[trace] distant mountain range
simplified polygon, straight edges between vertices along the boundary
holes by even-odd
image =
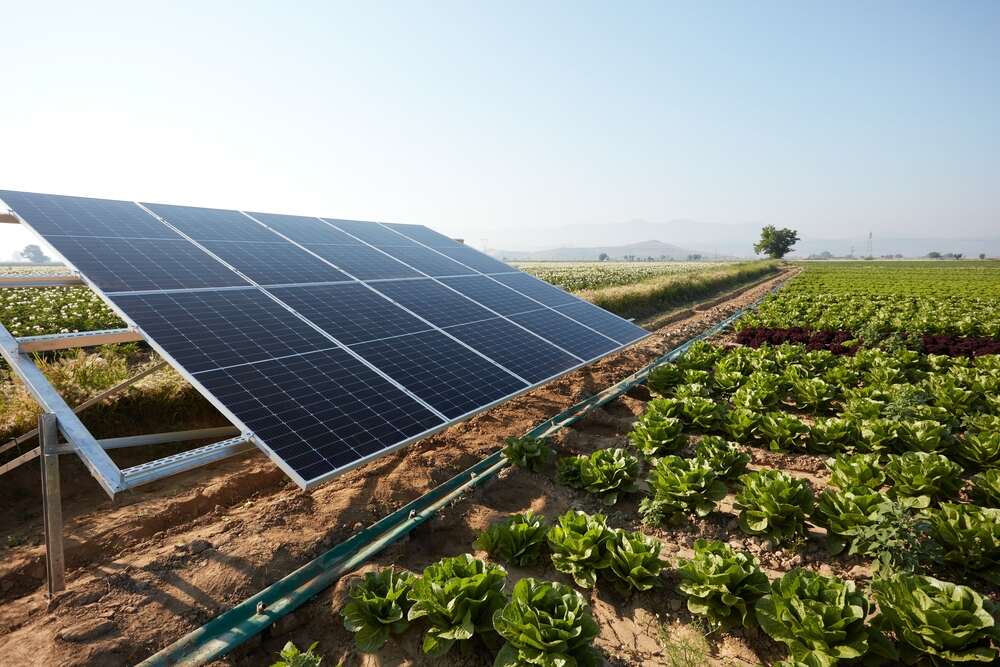
[[[618,246],[577,247],[562,247],[546,250],[529,251],[499,250],[491,251],[492,254],[502,259],[513,261],[591,261],[598,260],[601,254],[607,254],[609,258],[619,260],[627,257],[663,259],[683,260],[692,255],[699,255],[705,259],[715,258],[702,251],[689,249],[655,240],[641,242]]]
[[[754,256],[753,245],[758,238],[763,223],[751,222],[732,225],[684,220],[657,223],[644,220],[633,220],[619,223],[565,225],[560,227],[525,230],[511,229],[498,230],[486,236],[489,252],[498,257],[528,260],[577,260],[595,259],[602,251],[615,258],[629,253],[644,258],[665,256],[683,259],[692,254],[699,254],[708,259],[716,256],[744,258]],[[962,253],[968,257],[976,257],[980,252],[995,257],[1000,255],[1000,237],[962,239],[886,237],[875,236],[872,241],[872,252],[875,256],[901,254],[907,257],[921,257],[932,251]],[[802,257],[827,251],[838,256],[850,254],[852,250],[857,257],[867,254],[867,236],[835,239],[813,237],[805,235],[791,256]]]

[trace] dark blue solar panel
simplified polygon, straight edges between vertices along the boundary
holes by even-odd
[[[582,360],[568,354],[529,332],[501,318],[450,327],[446,331],[471,347],[491,358],[518,375],[533,383],[540,382],[557,375],[579,364]]]
[[[278,243],[263,243],[216,241],[207,241],[201,242],[206,248],[259,284],[282,284],[347,281],[352,279],[347,275],[298,247],[280,239]]]
[[[399,234],[377,223],[369,222],[323,218],[345,232],[373,245],[416,245],[416,243]]]
[[[270,292],[322,329],[346,344],[391,337],[431,329],[430,325],[413,316],[362,284],[355,283],[335,285],[317,285],[300,287],[272,288]]]
[[[228,268],[186,240],[152,239],[120,239],[108,238],[52,236],[48,238],[53,247],[99,288],[108,292],[236,286],[249,284]]]
[[[97,236],[172,239],[180,239],[178,235],[133,202],[8,191],[0,191],[0,197],[42,236],[59,235],[92,237]]]
[[[251,216],[294,241],[302,244],[317,243],[352,245],[362,245],[361,242],[317,218],[278,214],[260,213],[250,213]]]
[[[486,276],[466,276],[468,277],[442,278],[442,282],[466,296],[503,315],[510,315],[516,313],[545,308],[541,304],[526,297],[510,288],[498,283]]]
[[[370,283],[379,291],[420,316],[440,327],[493,318],[494,314],[459,294],[430,279],[390,281]]]
[[[453,248],[439,248],[439,251],[451,258],[483,273],[499,273],[517,271],[514,268],[468,246],[461,246]]]
[[[433,248],[441,248],[462,247],[460,243],[423,225],[404,224],[394,223],[381,223],[386,226],[418,242]]]
[[[449,276],[477,274],[474,270],[470,269],[463,265],[455,262],[431,249],[420,246],[380,246],[380,249],[402,262],[423,273],[432,276]]]
[[[316,244],[306,244],[309,250],[335,265],[360,280],[386,279],[416,277],[421,276],[418,272],[373,248],[362,245],[357,246]]]
[[[438,331],[429,331],[396,338],[357,344],[350,348],[450,419],[455,419],[525,388],[526,384]]]
[[[551,310],[546,309],[533,311],[512,316],[509,318],[584,360],[592,360],[618,347],[618,343],[587,328]]]
[[[304,482],[316,482],[441,425],[441,419],[402,391],[341,349],[334,349],[203,373],[196,378],[214,395]]]
[[[589,303],[580,301],[580,302],[557,307],[556,310],[570,317],[576,321],[586,325],[614,339],[624,345],[638,340],[649,334],[645,330],[609,312]]]
[[[514,273],[492,276],[498,281],[548,306],[556,306],[571,303],[577,303],[579,299],[564,291],[525,273]]]
[[[211,240],[246,241],[256,241],[273,242],[282,239],[238,211],[221,209],[200,208],[196,207],[143,203],[146,207],[193,239],[200,241]]]
[[[333,347],[334,343],[262,292],[254,288],[227,290],[115,295],[111,299],[173,358],[191,373]]]

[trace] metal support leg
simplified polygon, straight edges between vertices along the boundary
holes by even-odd
[[[65,565],[63,541],[63,529],[58,444],[58,421],[56,415],[51,413],[45,413],[39,416],[39,429],[41,448],[41,469],[44,525],[47,571],[48,593],[51,598],[65,589]]]

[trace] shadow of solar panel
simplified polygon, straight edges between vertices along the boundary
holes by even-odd
[[[544,340],[502,318],[495,318],[473,323],[449,327],[445,331],[532,383],[537,383],[560,374],[581,363],[581,360],[561,350]]]
[[[425,319],[440,327],[493,318],[494,314],[474,302],[430,279],[387,281],[371,284],[375,289]]]
[[[526,384],[509,373],[438,331],[429,331],[396,338],[353,345],[350,348],[450,419],[456,419],[526,388]]]
[[[283,284],[344,281],[352,280],[349,276],[298,247],[275,236],[279,243],[266,243],[219,241],[205,241],[201,242],[207,249],[254,281],[260,284]]]
[[[325,331],[346,344],[386,338],[432,329],[431,325],[425,323],[362,284],[350,284],[273,288],[268,291]]]
[[[431,249],[420,246],[381,246],[380,249],[402,262],[423,273],[434,277],[478,274],[478,272],[448,258]]]
[[[441,282],[458,291],[467,297],[505,316],[537,309],[544,308],[541,304],[528,298],[516,291],[485,276],[478,275],[452,278],[442,278]]]
[[[382,223],[383,225],[392,229],[406,236],[407,237],[432,248],[441,248],[462,247],[462,244],[425,226],[420,225],[393,223]]]
[[[255,434],[279,465],[303,486],[312,485],[427,433],[443,424],[440,418],[340,348],[203,373],[197,379]]]
[[[71,264],[98,287],[108,292],[200,288],[242,286],[250,284],[227,267],[185,239],[147,239],[52,236],[47,238],[51,244]]]
[[[334,347],[334,343],[307,323],[294,316],[283,306],[256,288],[245,289],[142,294],[125,294],[113,296],[111,300],[123,310],[168,354],[188,371],[195,374],[211,369],[255,362],[270,358],[292,355]]]
[[[590,361],[618,347],[618,343],[552,310],[544,309],[510,316],[510,319],[582,359]]]
[[[345,232],[365,242],[375,246],[386,245],[417,245],[413,241],[377,223],[329,218],[323,219]]]
[[[26,219],[37,232],[44,236],[59,235],[93,237],[118,237],[172,239],[180,239],[180,236],[134,203],[125,201],[7,191],[0,190],[0,199]]]
[[[256,241],[273,242],[281,239],[278,236],[238,211],[163,204],[144,203],[142,204],[191,238],[198,241],[216,240],[231,241]]]
[[[547,306],[555,306],[579,302],[578,298],[562,290],[525,273],[514,273],[510,274],[498,275],[493,276],[494,279]]]
[[[350,245],[364,245],[360,241],[326,223],[318,218],[278,214],[260,213],[250,213],[251,216],[294,241],[303,245],[314,243]]]
[[[369,280],[419,277],[421,274],[373,248],[363,245],[350,246],[346,245],[312,244],[305,245],[312,252],[338,267],[349,274],[360,280]]]
[[[628,344],[644,337],[649,334],[643,329],[611,313],[591,304],[582,302],[559,306],[554,309],[582,323],[623,344]]]

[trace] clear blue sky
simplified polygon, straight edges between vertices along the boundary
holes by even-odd
[[[466,2],[328,3],[124,3],[6,3],[2,10],[3,101],[0,105],[0,188],[19,189],[420,223],[475,240],[501,229],[682,218],[721,223],[757,222],[796,226],[806,235],[837,237],[874,229],[879,235],[1000,236],[1000,2],[588,3]],[[21,239],[4,229],[0,257],[6,258]]]

